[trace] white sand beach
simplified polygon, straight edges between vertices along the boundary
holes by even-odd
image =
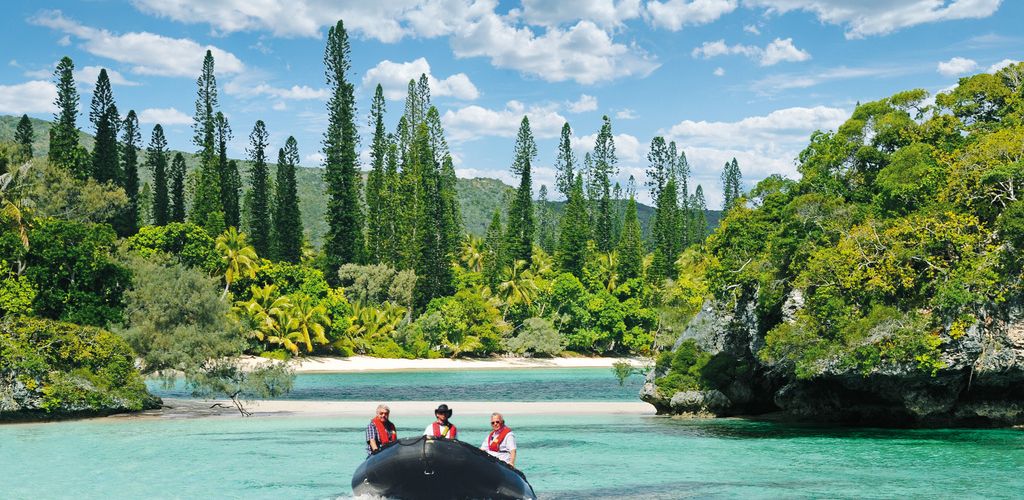
[[[650,404],[638,401],[608,402],[490,402],[472,401],[468,402],[448,401],[448,405],[457,411],[460,416],[485,416],[496,411],[511,415],[576,415],[613,414],[654,415],[656,410]],[[262,400],[246,403],[246,409],[252,412],[254,417],[326,417],[333,416],[344,417],[372,415],[379,401],[308,401],[286,400]],[[169,418],[224,417],[242,417],[229,400],[207,401],[169,398],[164,401],[166,408],[142,413],[135,416]],[[387,402],[394,417],[431,414],[439,402],[433,401],[397,401]],[[113,418],[132,418],[132,415],[121,415]]]
[[[303,357],[294,359],[288,362],[297,373],[334,373],[390,371],[437,370],[512,369],[555,368],[610,368],[615,362],[625,361],[638,368],[653,365],[653,360],[645,358],[573,357],[543,358],[521,358],[447,359],[402,359],[380,358],[364,356],[342,357]],[[275,362],[265,358],[247,356],[244,361],[253,365]]]

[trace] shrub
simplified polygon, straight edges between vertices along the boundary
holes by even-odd
[[[221,259],[215,249],[215,240],[203,228],[191,223],[181,223],[176,222],[161,226],[148,226],[141,228],[137,234],[127,239],[127,245],[129,250],[143,257],[147,257],[162,253],[170,254],[176,258],[178,262],[188,267],[198,268],[210,273],[217,271],[221,266]]]
[[[25,391],[12,391],[13,397],[0,402],[0,417],[18,417],[17,411],[63,416],[98,414],[140,410],[158,407],[161,401],[149,394],[142,378],[134,366],[135,354],[122,338],[105,330],[38,318],[8,317],[0,321],[0,390],[12,390],[19,386]]]
[[[549,319],[533,317],[526,320],[521,326],[515,336],[505,339],[504,344],[509,351],[518,354],[532,354],[536,356],[555,356],[561,353],[564,347],[562,338]]]

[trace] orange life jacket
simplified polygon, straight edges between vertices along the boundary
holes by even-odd
[[[491,432],[488,437],[488,448],[494,452],[498,452],[500,444],[504,441],[505,437],[512,431],[508,426],[503,426],[499,429]]]
[[[443,434],[442,434],[440,425],[436,420],[433,424],[433,437],[437,438],[456,439],[457,433],[457,429],[452,423],[448,422],[448,430]]]
[[[395,426],[390,422],[386,425],[379,417],[375,417],[372,422],[376,428],[379,439],[379,445],[383,446],[384,445],[394,441],[398,438],[395,430]]]

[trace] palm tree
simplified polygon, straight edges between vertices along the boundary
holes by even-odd
[[[618,285],[619,278],[617,270],[618,262],[618,256],[616,251],[598,254],[597,263],[597,270],[599,278],[605,285],[606,290],[610,292],[614,290]]]
[[[25,221],[25,215],[27,202],[18,198],[16,194],[17,188],[26,180],[31,163],[27,162],[20,167],[9,171],[0,175],[0,215],[7,219],[18,235],[21,242],[26,250],[30,246],[27,234],[27,225]]]
[[[482,272],[484,264],[484,253],[483,249],[484,243],[482,238],[470,234],[463,243],[460,256],[461,261],[470,272]]]
[[[329,343],[325,335],[325,326],[330,326],[330,319],[324,306],[314,302],[311,298],[305,295],[300,295],[293,301],[290,312],[298,339],[305,344],[308,353],[313,351],[313,342],[323,345]]]
[[[354,346],[362,353],[367,352],[380,339],[386,336],[391,336],[398,328],[405,316],[405,308],[386,301],[380,308],[352,303],[353,312],[350,318],[351,323],[345,333],[351,340]]]
[[[504,274],[506,278],[498,284],[498,295],[505,305],[503,315],[507,314],[508,308],[513,305],[523,304],[529,307],[538,294],[538,288],[534,277],[525,260],[516,260],[512,266],[506,266]]]
[[[234,227],[230,227],[217,238],[215,244],[216,250],[222,254],[222,261],[226,264],[225,277],[225,287],[222,294],[221,299],[226,298],[231,284],[240,276],[254,277],[258,268],[259,259],[254,248],[246,243],[245,233],[239,233]]]
[[[533,273],[537,276],[548,276],[553,271],[553,258],[538,246],[535,246],[531,255],[531,266]]]

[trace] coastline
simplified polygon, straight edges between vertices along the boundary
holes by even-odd
[[[645,358],[575,357],[535,358],[524,358],[520,357],[472,359],[462,358],[412,359],[378,358],[366,356],[353,356],[349,357],[305,357],[293,359],[287,362],[296,373],[348,373],[371,372],[457,370],[515,369],[572,368],[611,368],[615,362],[625,361],[637,368],[653,365],[653,360]],[[278,361],[254,356],[245,356],[241,358],[245,364],[253,367]]]
[[[655,408],[650,404],[638,401],[609,402],[599,401],[594,402],[582,401],[563,402],[557,401],[527,402],[447,401],[460,415],[485,416],[497,411],[512,415],[598,415],[603,414],[656,415]],[[296,417],[361,417],[372,414],[379,401],[313,401],[291,400],[259,400],[246,403],[245,408],[253,414],[251,418]],[[135,413],[125,413],[90,419],[110,422],[141,419],[243,418],[230,400],[202,400],[165,398],[163,408]],[[437,401],[385,401],[396,416],[430,415],[437,406]]]

